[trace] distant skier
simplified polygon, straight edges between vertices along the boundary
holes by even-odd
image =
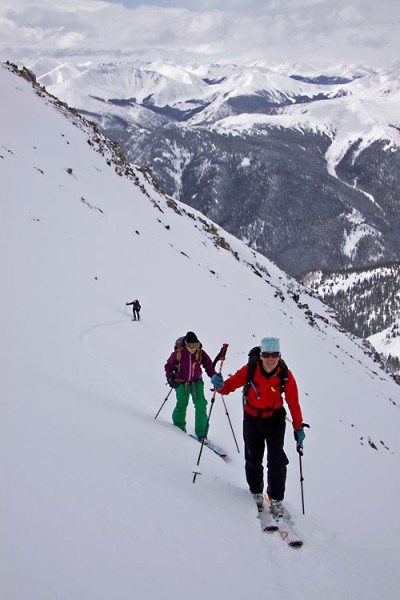
[[[141,306],[139,302],[139,300],[135,299],[134,301],[127,303],[126,302],[126,306],[132,305],[133,309],[133,320],[140,320],[140,314]]]

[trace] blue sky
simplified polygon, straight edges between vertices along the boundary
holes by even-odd
[[[146,3],[128,0],[2,0],[0,7],[0,59],[18,61],[53,56],[61,59],[85,57],[92,59],[167,58],[181,62],[234,62],[245,63],[257,61],[286,62],[361,64],[371,66],[386,66],[400,60],[400,3],[396,0],[242,0],[220,1],[216,0],[178,1],[151,0]]]

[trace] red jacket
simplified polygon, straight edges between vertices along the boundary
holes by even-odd
[[[260,371],[260,364],[257,363],[253,379],[254,384],[260,397],[258,398],[255,390],[251,384],[249,387],[244,410],[254,416],[269,417],[274,413],[271,411],[283,406],[283,400],[280,389],[279,366],[276,372],[270,378],[265,378]],[[285,384],[284,390],[285,394],[285,399],[291,413],[294,429],[301,429],[303,420],[301,409],[299,404],[297,384],[292,373],[288,369],[288,379]],[[247,363],[233,375],[227,379],[219,393],[226,395],[239,388],[247,385]]]

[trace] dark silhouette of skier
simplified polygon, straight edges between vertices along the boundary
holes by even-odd
[[[127,303],[126,302],[126,306],[132,305],[133,309],[133,319],[131,320],[140,320],[140,314],[141,306],[139,302],[139,300],[135,299],[134,301]]]

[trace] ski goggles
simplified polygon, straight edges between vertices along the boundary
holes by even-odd
[[[280,357],[280,352],[261,352],[261,357],[264,358],[273,358],[275,359]]]
[[[200,347],[200,343],[190,343],[185,346],[189,349],[198,349]]]

